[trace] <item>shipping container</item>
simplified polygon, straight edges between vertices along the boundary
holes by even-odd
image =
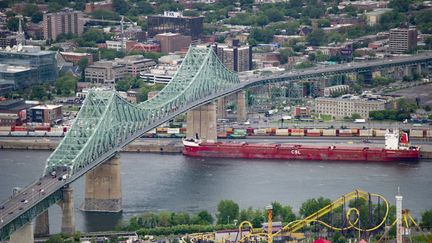
[[[352,135],[353,136],[359,136],[359,131],[361,130],[357,128],[353,128],[351,129]]]
[[[11,131],[14,131],[12,132],[17,131],[27,131],[27,127],[23,126],[13,126],[11,127]]]
[[[377,129],[375,129],[374,132],[374,136],[377,137],[384,137],[387,132],[387,130]]]
[[[423,138],[424,136],[424,132],[423,130],[411,129],[410,130],[409,134],[411,138]]]
[[[323,136],[327,136],[334,137],[336,136],[336,130],[334,129],[323,129],[322,132]]]
[[[28,134],[28,132],[26,131],[11,131],[11,136],[27,136]]]
[[[179,134],[180,132],[180,128],[167,128],[167,134]]]
[[[261,135],[259,136],[263,135],[267,135],[266,130],[267,129],[254,129],[254,134],[257,135]]]
[[[338,136],[343,137],[351,137],[353,135],[351,129],[339,129],[339,131]]]
[[[359,130],[359,136],[362,137],[372,137],[373,135],[373,130],[371,129],[363,129]]]
[[[432,130],[427,130],[426,133],[426,137],[428,138],[432,138]]]
[[[254,134],[254,128],[247,128],[247,135],[250,136]]]
[[[276,129],[275,134],[277,136],[289,136],[289,130],[287,129]]]
[[[9,126],[0,126],[0,131],[5,131],[10,132],[11,131],[11,127]]]
[[[266,128],[266,134],[269,135],[275,135],[276,131],[276,128]]]
[[[305,135],[304,132],[306,130],[302,129],[291,129],[291,136],[303,136]]]
[[[217,134],[217,138],[227,138],[227,132],[220,132],[218,133]]]
[[[186,134],[187,130],[187,128],[180,128],[180,133],[185,134]]]
[[[159,133],[157,134],[162,133],[167,133],[168,128],[164,127],[159,127],[157,128],[156,129],[156,133]]]
[[[306,136],[310,136],[317,137],[321,136],[321,130],[319,129],[307,129],[306,132]]]

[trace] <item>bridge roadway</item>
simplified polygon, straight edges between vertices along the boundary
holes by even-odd
[[[266,76],[266,77],[247,79],[225,90],[213,94],[207,97],[196,100],[193,102],[169,113],[166,116],[154,121],[145,127],[133,133],[116,147],[104,153],[98,157],[90,164],[86,166],[72,176],[67,178],[64,182],[55,178],[43,177],[28,186],[14,196],[4,201],[0,205],[0,211],[2,219],[0,221],[0,240],[4,240],[13,232],[17,230],[14,225],[23,225],[31,220],[46,209],[37,204],[43,204],[47,207],[52,204],[61,199],[57,197],[56,200],[51,200],[48,204],[49,196],[59,192],[60,189],[69,184],[118,153],[125,146],[146,132],[172,119],[176,116],[189,110],[200,106],[221,97],[236,93],[241,90],[251,87],[268,83],[298,80],[336,74],[351,73],[364,71],[377,70],[388,67],[409,65],[427,62],[432,63],[432,55],[428,53],[407,57],[395,58],[383,61],[383,60],[360,63],[354,63],[341,65],[337,65],[323,68],[313,68],[295,71],[287,74]],[[45,195],[39,194],[42,184],[44,187]],[[23,204],[21,200],[27,200],[29,203]],[[43,183],[38,186],[39,181]],[[59,176],[65,174],[58,173]]]

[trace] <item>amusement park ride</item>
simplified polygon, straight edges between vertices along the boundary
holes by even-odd
[[[308,241],[297,241],[298,234],[296,232],[312,223],[318,223],[333,231],[358,233],[358,238],[359,242],[368,242],[364,240],[360,241],[362,234],[371,232],[381,230],[382,236],[377,242],[387,242],[388,234],[391,227],[396,225],[396,243],[412,242],[411,235],[410,225],[414,226],[427,237],[409,213],[409,210],[402,210],[402,196],[396,195],[396,219],[391,224],[387,224],[389,219],[390,207],[388,201],[381,195],[360,190],[356,190],[346,194],[312,214],[302,219],[296,220],[291,222],[277,230],[273,229],[273,209],[271,205],[266,207],[268,219],[267,228],[253,228],[252,222],[244,221],[239,224],[238,231],[235,232],[235,239],[217,238],[215,232],[190,234],[182,238],[182,243],[190,242],[197,243],[215,242],[222,243],[232,242],[239,243],[253,242],[255,243],[262,242],[273,243],[274,240],[284,238],[294,240],[290,241],[284,240],[280,242],[310,242]],[[369,225],[365,227],[360,222],[360,210],[356,207],[351,207],[346,210],[346,204],[350,202],[356,204],[361,200],[365,200],[369,205],[369,214],[371,215],[372,198],[378,199],[378,219],[376,224],[372,226]],[[342,209],[343,218],[342,222],[342,226],[336,226],[324,221],[324,216],[327,216],[337,209]],[[381,217],[379,210],[384,207],[384,213]]]

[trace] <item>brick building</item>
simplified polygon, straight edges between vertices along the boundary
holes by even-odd
[[[191,36],[185,36],[178,33],[164,33],[160,34],[157,34],[154,38],[160,42],[161,48],[161,52],[170,53],[174,52],[179,51],[183,48],[186,48],[191,44],[192,40]]]
[[[27,118],[28,122],[39,123],[49,124],[51,125],[60,123],[63,120],[62,105],[41,105],[30,108],[28,111],[27,116]]]
[[[83,34],[84,26],[83,13],[80,11],[75,11],[71,9],[66,9],[60,12],[50,13],[45,13],[43,16],[43,20],[44,40],[56,40],[59,34],[67,34],[69,33],[79,35]]]

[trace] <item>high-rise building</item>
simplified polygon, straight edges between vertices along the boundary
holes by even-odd
[[[148,16],[148,33],[151,38],[158,34],[170,32],[173,33],[179,33],[186,36],[191,36],[193,40],[199,39],[202,34],[203,30],[203,21],[204,17],[198,16],[199,17],[183,16],[182,12],[177,12],[165,11],[163,15],[156,15]]]
[[[232,46],[223,45],[219,45],[215,44],[214,49],[216,53],[222,62],[228,69],[233,71],[240,72],[247,71],[252,69],[252,51],[251,46],[244,46],[242,47],[238,45],[238,41],[234,40]]]
[[[407,28],[395,28],[390,30],[389,47],[389,49],[391,53],[400,54],[412,51],[413,50],[417,47],[417,31],[416,27],[409,26],[411,27]]]
[[[66,34],[70,33],[80,35],[83,33],[84,26],[83,13],[80,11],[74,11],[71,9],[66,9],[60,12],[50,13],[44,14],[43,19],[44,40],[56,40],[58,36],[63,33]]]
[[[32,46],[21,46],[21,45],[11,49],[11,48],[0,51],[0,94],[6,93],[14,89],[21,89],[30,87],[37,84],[52,83],[56,80],[58,74],[57,67],[57,62],[55,58],[55,52],[47,51],[41,51],[40,47]]]
[[[161,52],[170,53],[177,51],[179,51],[183,48],[186,48],[191,44],[192,40],[190,36],[185,36],[178,33],[163,33],[155,36],[155,39],[159,41],[161,46]]]

